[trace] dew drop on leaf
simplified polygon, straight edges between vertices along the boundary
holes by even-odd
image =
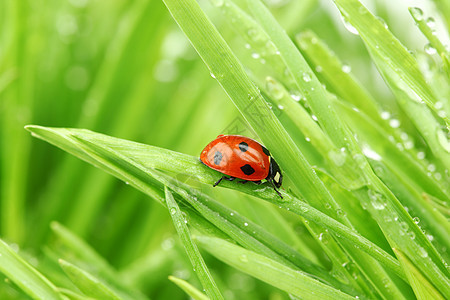
[[[423,19],[423,12],[420,8],[416,7],[412,7],[414,8],[409,8],[409,10],[411,14],[416,21],[422,21]]]

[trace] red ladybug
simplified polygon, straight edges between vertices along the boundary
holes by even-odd
[[[205,147],[200,156],[200,161],[207,166],[224,174],[230,177],[223,176],[212,186],[216,186],[224,179],[231,181],[237,178],[245,180],[242,183],[250,181],[260,184],[261,180],[265,179],[273,185],[274,189],[282,199],[281,193],[276,189],[281,187],[283,177],[279,167],[266,148],[256,141],[247,137],[236,135],[220,135]]]

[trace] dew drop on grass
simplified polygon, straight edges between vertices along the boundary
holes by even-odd
[[[267,77],[266,80],[266,87],[269,94],[274,100],[279,100],[283,97],[284,91],[282,85],[271,77]]]
[[[378,192],[371,189],[368,190],[368,195],[371,201],[371,204],[374,209],[378,210],[382,210],[385,208],[386,204],[383,199],[383,195]]]
[[[394,128],[398,128],[400,125],[400,121],[397,119],[391,119],[389,122],[390,127]]]
[[[416,21],[422,21],[423,19],[423,12],[420,8],[416,7],[411,7],[413,8],[409,8],[409,10],[411,14]]]
[[[302,76],[303,80],[306,82],[310,82],[311,80],[311,76],[308,72],[304,72]]]
[[[240,261],[245,263],[248,262],[248,258],[247,255],[243,254],[239,256]]]
[[[433,28],[435,27],[435,22],[434,18],[430,17],[426,20],[426,25],[427,23],[428,27]]]
[[[301,98],[301,96],[300,92],[296,91],[292,91],[290,94],[291,98],[296,101],[299,102]]]
[[[284,106],[280,104],[279,103],[278,108],[281,110],[285,109],[284,108]]]
[[[391,115],[390,113],[386,111],[382,111],[380,115],[382,119],[387,120],[389,119]]]
[[[351,71],[351,66],[347,64],[343,64],[341,69],[343,69],[341,70],[345,73],[350,73]]]
[[[437,50],[429,43],[425,45],[424,48],[425,52],[430,55],[433,55],[437,53]]]
[[[210,71],[210,76],[215,79],[217,77],[211,72]]]
[[[337,166],[341,166],[345,164],[347,156],[347,152],[346,154],[345,149],[344,147],[344,151],[340,150],[333,150],[329,151],[328,156],[331,161]]]
[[[246,226],[250,225],[246,222],[244,224],[244,226],[248,227]]]
[[[312,140],[308,137],[305,137],[305,139],[308,143],[309,142]]]
[[[170,208],[170,214],[172,215],[176,214],[176,209],[174,208]]]
[[[359,35],[359,33],[357,29],[352,25],[343,17],[342,16],[343,23],[346,29],[351,33],[357,35]]]
[[[321,73],[323,70],[322,66],[319,65],[315,67],[316,72]]]
[[[421,151],[417,153],[417,158],[421,160],[425,158],[425,153],[422,151]]]
[[[258,53],[256,52],[254,52],[251,54],[252,58],[257,59],[258,59],[262,56]]]

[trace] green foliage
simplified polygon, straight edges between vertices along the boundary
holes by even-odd
[[[449,140],[450,90],[450,56],[445,38],[450,22],[447,1],[435,1],[436,11],[424,6],[397,9],[398,15],[376,2],[369,10],[356,0],[333,0],[327,8],[316,1],[253,1],[212,0],[114,1],[106,3],[78,0],[42,5],[26,0],[0,2],[0,255],[0,299],[177,299],[337,299],[346,298],[377,299],[450,299],[449,258],[450,144]],[[285,179],[279,196],[267,182],[259,185],[225,181],[214,189],[210,186],[222,175],[200,163],[197,157],[203,146],[219,134],[244,134],[263,142],[280,166]]]

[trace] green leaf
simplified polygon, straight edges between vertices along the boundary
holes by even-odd
[[[197,247],[191,238],[189,230],[186,224],[186,220],[168,188],[165,188],[165,197],[168,209],[173,221],[173,223],[182,242],[190,260],[199,279],[202,284],[205,291],[208,296],[213,299],[224,299],[220,292],[202,257]]]
[[[417,298],[417,299],[422,300],[432,299],[436,300],[444,298],[428,279],[420,272],[408,258],[405,254],[395,248],[393,249],[399,260],[405,272]]]
[[[0,271],[12,281],[29,296],[34,299],[63,299],[62,295],[58,292],[57,288],[45,277],[23,259],[2,240],[0,240]]]
[[[252,276],[268,283],[286,292],[295,296],[307,299],[351,299],[354,298],[324,284],[302,272],[294,270],[268,258],[228,242],[221,239],[202,236],[196,237],[202,247],[222,261]]]
[[[209,298],[193,286],[184,280],[181,279],[173,276],[169,276],[169,280],[173,282],[184,291],[191,297],[196,300],[208,300]]]
[[[86,296],[98,299],[122,299],[117,294],[100,280],[95,277],[87,272],[68,262],[64,260],[60,259],[59,262],[61,267],[68,276],[72,281]]]

